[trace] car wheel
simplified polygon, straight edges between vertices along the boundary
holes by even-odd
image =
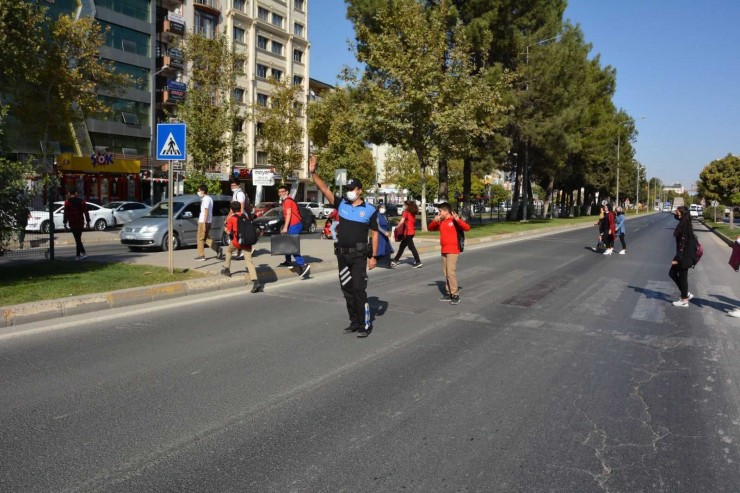
[[[48,234],[50,231],[50,221],[43,221],[41,225],[41,231],[46,234]]]
[[[316,226],[316,222],[314,221],[312,221],[308,229],[309,232],[311,233],[315,233],[317,228]]]
[[[180,242],[178,237],[176,233],[175,235],[174,233],[172,242],[173,250],[177,250],[180,246]],[[161,250],[163,251],[167,251],[168,249],[168,235],[164,235],[161,245]]]
[[[95,223],[94,225],[94,229],[98,231],[103,231],[106,229],[108,225],[106,220],[104,219],[98,219]]]

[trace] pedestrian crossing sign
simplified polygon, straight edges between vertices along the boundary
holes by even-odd
[[[186,161],[186,124],[182,123],[174,124],[157,124],[157,137],[156,141],[157,149],[157,159],[161,160],[182,161]]]

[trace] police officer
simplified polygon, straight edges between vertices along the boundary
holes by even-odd
[[[367,270],[375,268],[376,264],[375,256],[378,250],[378,235],[377,212],[373,206],[365,202],[362,197],[362,185],[357,179],[347,181],[345,197],[335,196],[316,172],[316,156],[311,156],[309,160],[309,171],[316,185],[332,206],[338,210],[341,226],[335,246],[335,252],[338,262],[340,286],[345,298],[351,324],[343,332],[348,333],[356,333],[357,337],[367,337],[371,329],[369,306],[367,302]],[[372,243],[368,246],[368,231],[372,232]]]

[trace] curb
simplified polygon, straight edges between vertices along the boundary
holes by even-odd
[[[131,306],[145,303],[172,299],[191,295],[237,288],[241,286],[248,288],[249,282],[246,271],[243,278],[241,274],[228,278],[215,274],[204,278],[131,288],[103,293],[97,293],[52,300],[45,300],[1,307],[2,317],[0,328],[6,328],[18,325],[76,315],[109,309]],[[564,231],[592,228],[591,222],[582,224],[564,225],[506,234],[466,239],[466,246],[496,243],[507,240],[544,236]],[[293,269],[276,270],[269,268],[257,268],[258,278],[264,283],[275,283],[288,278],[296,278]],[[420,254],[434,253],[440,250],[438,237],[420,237],[417,249]],[[311,263],[311,273],[336,271],[338,264],[336,260],[324,260],[320,262]]]
[[[717,230],[702,220],[701,222],[706,228],[717,236],[722,240],[730,247],[732,247],[735,240],[731,239],[723,234],[723,233]],[[738,230],[738,236],[740,236],[740,227]]]

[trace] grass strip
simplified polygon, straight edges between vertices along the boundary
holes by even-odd
[[[180,269],[171,274],[168,268],[118,263],[74,262],[56,260],[52,262],[23,263],[17,265],[3,266],[1,270],[3,282],[0,288],[0,306],[4,306],[42,300],[54,299],[164,283],[202,277],[198,272]]]

